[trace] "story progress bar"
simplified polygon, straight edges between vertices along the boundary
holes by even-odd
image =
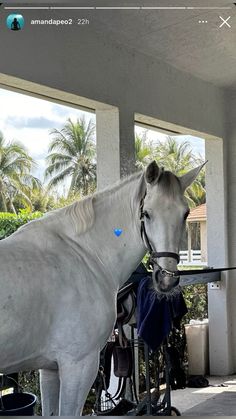
[[[15,10],[17,7],[17,10],[231,10],[233,7],[220,7],[214,6],[216,7],[205,6],[201,7],[179,6],[164,7],[150,6],[132,6],[134,7],[129,6],[101,7],[103,6],[97,7],[93,7],[85,6],[87,7],[71,6],[19,6],[5,6],[4,9],[9,10]]]

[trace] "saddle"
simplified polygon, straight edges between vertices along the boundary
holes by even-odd
[[[147,275],[147,271],[143,264],[141,263],[136,270],[129,279],[124,285],[118,292],[117,299],[117,327],[119,331],[119,326],[122,326],[126,324],[132,325],[136,325],[135,311],[136,309],[136,293],[140,280]]]

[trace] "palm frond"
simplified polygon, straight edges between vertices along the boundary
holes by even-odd
[[[72,171],[70,166],[69,168],[67,168],[52,178],[48,184],[48,190],[49,190],[53,187],[57,186],[59,183],[63,182],[66,178],[72,174]]]

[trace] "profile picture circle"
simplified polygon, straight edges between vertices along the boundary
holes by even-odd
[[[18,31],[22,29],[23,29],[25,23],[24,19],[22,15],[17,13],[13,13],[9,15],[8,16],[6,20],[6,24],[8,28],[9,29],[14,31]]]

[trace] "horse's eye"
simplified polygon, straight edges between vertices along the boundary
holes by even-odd
[[[150,217],[147,211],[144,211],[144,216],[148,219],[150,219]]]
[[[189,210],[185,213],[184,218],[184,220],[186,220],[190,212]]]

